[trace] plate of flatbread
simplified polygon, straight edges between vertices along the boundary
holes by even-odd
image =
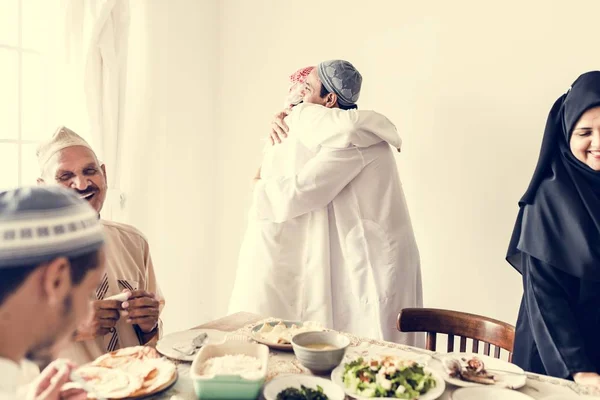
[[[88,399],[136,399],[153,395],[165,390],[174,384],[177,379],[177,369],[174,363],[160,356],[155,349],[145,346],[137,346],[118,350],[101,356],[91,363],[79,367],[75,372],[76,376],[85,383],[84,389],[88,391]],[[75,387],[82,387],[77,381],[64,386],[63,390]]]
[[[287,321],[284,320],[280,321],[273,321],[259,324],[253,327],[251,333],[252,339],[260,343],[264,344],[273,349],[285,351],[292,351],[293,349],[291,343],[292,337],[299,333],[311,331],[322,331],[324,330],[320,324],[309,321],[305,322]]]

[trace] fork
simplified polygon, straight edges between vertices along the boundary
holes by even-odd
[[[192,340],[192,343],[190,347],[186,350],[181,350],[176,347],[173,347],[173,349],[186,356],[190,356],[196,353],[199,348],[203,346],[207,338],[207,334],[206,332],[202,332]]]

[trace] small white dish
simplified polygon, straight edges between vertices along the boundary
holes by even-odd
[[[479,354],[463,353],[449,353],[439,356],[442,360],[448,358],[460,359],[464,358],[468,360],[474,357],[479,358],[484,364],[486,369],[489,369],[492,374],[496,376],[497,382],[492,385],[486,385],[462,380],[459,378],[450,377],[441,362],[432,362],[429,366],[439,372],[446,382],[455,386],[462,387],[492,387],[512,389],[518,389],[524,387],[527,381],[527,377],[523,369],[516,365],[503,360]],[[497,372],[493,370],[502,371],[508,371],[507,373]]]
[[[301,364],[315,374],[322,374],[329,373],[342,362],[347,349],[350,344],[349,338],[339,333],[332,331],[324,332],[305,332],[295,335],[292,339],[293,350],[296,357]],[[317,349],[306,347],[315,344],[323,344],[333,347],[329,349]]]
[[[478,386],[478,387],[459,388],[451,396],[451,400],[533,400],[533,398],[520,392],[513,390],[503,388]]]
[[[282,391],[291,387],[299,389],[303,386],[316,390],[318,385],[323,389],[323,393],[327,396],[329,400],[344,400],[345,394],[343,390],[337,385],[331,381],[326,379],[307,375],[302,375],[294,374],[292,375],[285,375],[279,376],[270,381],[264,388],[263,393],[265,400],[276,400],[278,394]]]
[[[156,350],[163,355],[169,358],[182,361],[192,362],[196,356],[197,352],[191,355],[187,356],[178,351],[173,348],[175,346],[180,346],[191,345],[192,340],[201,333],[207,333],[207,338],[203,345],[219,343],[223,342],[229,333],[221,331],[208,329],[195,329],[172,333],[167,335],[166,335],[157,342]]]
[[[190,370],[190,375],[197,398],[201,399],[252,400],[257,398],[266,379],[269,359],[269,349],[266,345],[250,343],[243,341],[228,340],[221,343],[205,345],[196,355]],[[204,375],[202,369],[205,362],[213,357],[221,357],[228,355],[246,355],[257,359],[262,363],[259,371],[247,371],[240,374],[226,374]]]

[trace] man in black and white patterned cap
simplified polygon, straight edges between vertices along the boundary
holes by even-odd
[[[54,359],[60,347],[70,340],[77,326],[90,315],[90,297],[94,292],[104,272],[104,235],[102,227],[93,208],[73,192],[59,187],[36,187],[0,192],[0,399],[17,398],[17,387],[23,382],[27,369],[32,370],[32,361],[45,364]],[[66,397],[60,391],[63,384],[67,382],[73,365],[61,361],[52,363],[35,379],[27,398],[36,399],[57,399]]]

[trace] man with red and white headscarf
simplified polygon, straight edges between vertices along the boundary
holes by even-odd
[[[395,327],[396,314],[401,307],[422,307],[419,257],[391,149],[400,149],[401,140],[394,125],[384,116],[373,111],[355,109],[363,78],[348,61],[338,60],[300,70],[291,76],[292,85],[285,106],[292,105],[292,109],[286,111],[287,139],[274,141],[266,150],[261,167],[255,179],[254,195],[246,233],[240,253],[237,275],[230,303],[230,312],[245,311],[296,321],[316,321],[327,327],[369,337],[414,345],[422,344],[417,334],[398,332]],[[358,181],[374,181],[373,194],[357,193],[352,180],[357,176]],[[317,69],[328,92],[317,90],[314,80]],[[389,217],[388,225],[380,219]]]
[[[288,95],[284,102],[284,108],[289,109],[301,103],[304,96],[305,87],[305,83],[308,76],[312,71],[316,67],[312,66],[308,66],[300,69],[294,73],[289,77],[290,81],[290,85],[288,91]]]
[[[333,324],[331,311],[328,242],[328,221],[326,209],[321,209],[284,223],[262,222],[255,218],[256,213],[253,205],[250,212],[247,229],[240,252],[235,283],[229,306],[229,313],[244,311],[293,320],[312,320],[330,328]],[[271,142],[266,146],[261,167],[261,175],[265,177],[291,176],[313,156],[314,152],[302,143],[294,133],[304,134],[302,125],[298,124],[297,128],[293,128],[289,140],[274,147]],[[290,76],[290,86],[283,106],[289,110],[303,101],[305,79],[315,67],[307,67],[299,70]],[[314,253],[309,260],[305,253],[309,242],[308,231],[313,232]],[[310,281],[310,288],[304,285]]]

